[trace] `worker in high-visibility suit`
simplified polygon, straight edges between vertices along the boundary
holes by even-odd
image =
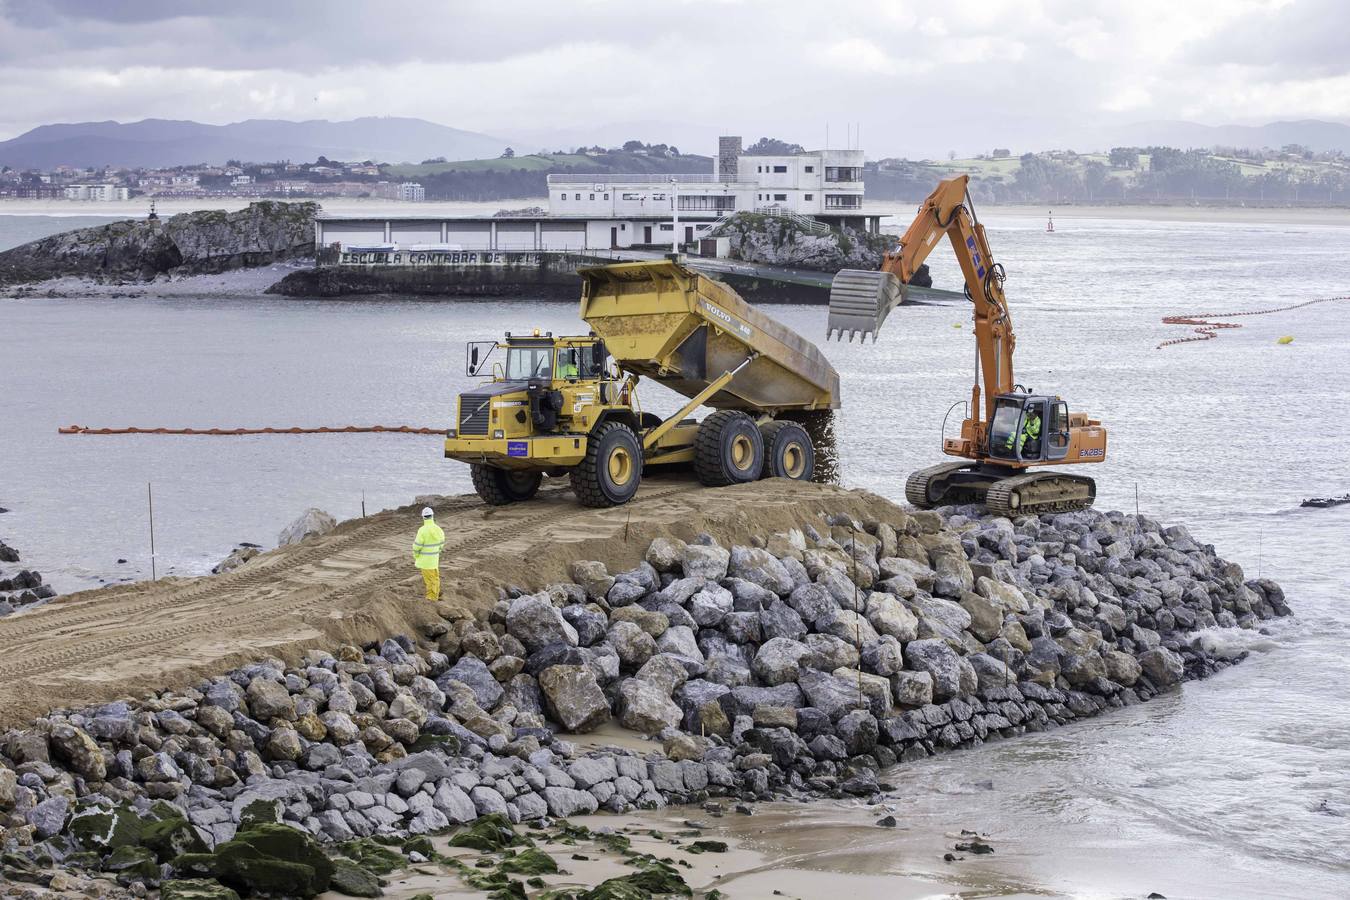
[[[1006,443],[1006,449],[1012,450],[1015,438],[1018,455],[1023,455],[1024,448],[1028,441],[1032,441],[1031,457],[1039,457],[1041,429],[1041,417],[1035,412],[1029,412],[1025,417],[1023,427],[1019,434],[1009,434]]]
[[[439,562],[440,554],[445,542],[444,532],[434,520],[433,510],[426,506],[422,511],[423,523],[416,535],[413,547],[414,564],[421,572],[424,582],[426,600],[437,602],[440,598],[440,583]]]

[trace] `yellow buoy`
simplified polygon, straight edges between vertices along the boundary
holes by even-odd
[[[962,328],[962,324],[960,323],[953,323],[952,327],[958,329]]]
[[[1292,343],[1294,339],[1293,336],[1282,336],[1277,339],[1277,343],[1281,345],[1287,345]]]

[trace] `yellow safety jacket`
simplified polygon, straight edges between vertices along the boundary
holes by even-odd
[[[419,569],[437,569],[439,565],[439,556],[445,542],[444,531],[430,518],[426,518],[417,533],[413,547],[414,565]]]
[[[1020,434],[1016,435],[1017,452],[1021,454],[1027,440],[1039,438],[1041,431],[1041,420],[1039,416],[1032,416],[1027,419]],[[1009,434],[1006,444],[1007,448],[1011,449],[1014,442],[1014,435]]]

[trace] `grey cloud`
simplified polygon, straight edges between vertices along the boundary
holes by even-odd
[[[1188,59],[1200,65],[1230,64],[1266,67],[1281,75],[1327,76],[1350,73],[1350,5],[1343,0],[1299,0],[1281,8],[1255,11],[1227,25],[1190,48]]]

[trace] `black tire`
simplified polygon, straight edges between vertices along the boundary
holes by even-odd
[[[764,461],[762,478],[779,477],[805,481],[811,481],[814,473],[815,455],[811,440],[804,428],[794,422],[784,421],[774,421],[760,427],[764,448]]]
[[[749,482],[759,479],[764,463],[764,443],[757,424],[746,413],[734,410],[719,410],[704,419],[698,427],[695,446],[695,471],[702,484],[715,487]]]
[[[542,478],[542,473],[532,471],[508,470],[481,464],[471,464],[471,479],[478,496],[490,505],[499,506],[530,499],[538,492]]]
[[[627,426],[618,422],[608,422],[599,426],[588,438],[586,456],[569,474],[572,489],[581,504],[593,508],[605,508],[627,503],[636,493],[641,482],[643,461],[641,446],[635,433]]]

